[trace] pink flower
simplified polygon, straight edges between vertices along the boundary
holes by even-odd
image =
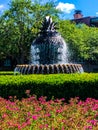
[[[61,98],[61,101],[65,101],[65,98]]]
[[[43,129],[43,125],[40,125],[39,128],[42,129]]]
[[[98,104],[95,104],[93,108],[91,109],[95,111],[98,110]]]
[[[42,110],[42,108],[38,107],[37,109],[36,107],[36,112],[38,112]]]
[[[58,113],[61,113],[62,112],[62,108],[60,111],[59,109],[55,111]]]
[[[92,126],[88,126],[88,129],[91,130],[92,130]]]
[[[29,112],[26,114],[29,116],[31,116],[31,113]]]
[[[45,117],[50,117],[51,115],[52,114],[49,113],[45,114]]]
[[[5,112],[2,116],[2,118],[6,118],[8,116]]]
[[[93,126],[86,126],[85,125],[84,130],[93,130],[92,127]]]
[[[37,116],[35,115],[33,115],[32,118],[33,120],[37,120]]]
[[[25,122],[22,123],[22,128],[25,128],[27,125],[27,123]]]
[[[21,130],[21,126],[19,124],[18,126],[18,130]]]
[[[9,95],[9,99],[12,99],[14,97],[10,96]]]
[[[45,128],[48,128],[48,124],[45,124]]]
[[[30,125],[31,123],[29,119],[27,122],[27,125]]]
[[[80,100],[78,104],[80,105],[83,105],[83,102],[81,101]]]
[[[65,130],[64,127],[65,126],[62,126],[62,130]]]
[[[90,120],[90,123],[95,126],[97,125],[97,120]]]

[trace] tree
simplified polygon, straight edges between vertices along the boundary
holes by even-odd
[[[25,61],[29,58],[27,57],[28,53],[27,52],[29,51],[31,40],[32,42],[32,37],[31,24],[30,24],[32,20],[29,15],[30,14],[29,11],[31,11],[31,4],[32,4],[31,0],[12,0],[10,4],[10,9],[6,11],[5,10],[4,16],[3,14],[1,18],[2,24],[1,23],[2,29],[2,34],[0,39],[1,39],[3,46],[5,45],[5,51],[6,51],[5,55],[10,55],[15,58],[16,58],[17,62],[18,63],[22,63],[27,62]]]
[[[68,46],[69,52],[69,61],[71,62],[75,62],[79,60],[81,56],[80,51],[80,49],[83,43],[83,31],[82,33],[81,29],[77,28],[75,24],[71,23],[70,21],[64,20],[59,22],[60,29],[59,30],[61,34],[65,40]]]
[[[40,24],[44,16],[45,17],[47,15],[51,15],[55,17],[56,16],[57,18],[58,10],[57,11],[53,2],[48,2],[44,4],[40,4],[40,1],[34,1],[32,4],[32,0],[11,0],[10,4],[9,5],[9,9],[5,11],[3,15],[1,16],[0,21],[1,19],[0,28],[0,40],[1,38],[0,45],[0,50],[2,53],[0,54],[2,57],[6,57],[8,55],[16,59],[18,65],[19,64],[27,63],[29,60],[30,47],[34,38],[35,38],[38,32]]]
[[[78,25],[74,24],[69,21],[64,20],[59,22],[60,29],[59,30],[61,34],[64,38],[67,43],[68,47],[69,47],[70,57],[71,61],[79,61],[81,60],[90,62],[94,62],[98,63],[98,28],[93,27],[89,27],[84,24]]]
[[[82,51],[82,55],[81,56],[86,60],[90,62],[92,62],[92,61],[96,63],[98,63],[98,28],[94,27],[86,27],[83,31],[82,29],[84,36],[84,46],[81,48],[83,48]]]
[[[33,17],[33,26],[32,31],[35,32],[36,32],[35,35],[35,37],[37,33],[38,33],[41,26],[43,20],[46,16],[50,16],[56,21],[60,20],[59,19],[59,14],[62,12],[60,11],[57,9],[56,10],[56,6],[55,2],[54,2],[51,0],[47,0],[46,3],[43,3],[43,0],[42,1],[38,0],[35,0],[33,4],[32,9],[34,10]]]

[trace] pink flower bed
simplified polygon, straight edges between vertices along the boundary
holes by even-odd
[[[97,130],[98,128],[98,100],[87,98],[86,101],[82,101],[77,98],[70,99],[69,104],[64,101],[64,99],[59,99],[47,101],[45,97],[41,97],[38,99],[34,96],[31,97],[26,99],[21,100],[23,101],[16,100],[15,99],[13,103],[11,100],[6,100],[2,98],[0,98],[0,130]]]

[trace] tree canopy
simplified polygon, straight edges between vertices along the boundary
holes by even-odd
[[[39,28],[43,18],[48,15],[50,15],[54,17],[55,19],[59,17],[58,16],[59,11],[55,8],[55,4],[52,2],[47,2],[44,4],[40,4],[40,2],[39,0],[35,0],[33,3],[32,0],[11,0],[9,4],[9,9],[4,12],[4,13],[0,18],[0,53],[0,57],[5,58],[3,57],[10,56],[16,59],[18,64],[26,63],[28,63],[27,62],[29,58],[30,47],[33,40],[38,32]]]
[[[78,62],[83,60],[84,61],[93,62],[98,63],[98,28],[94,27],[89,27],[84,24],[77,25],[74,23],[69,22],[71,21],[63,20],[62,22],[62,19],[59,23],[60,28],[59,30],[61,34],[64,38],[67,43],[68,47],[69,47],[70,55],[70,61],[77,62],[78,60]]]

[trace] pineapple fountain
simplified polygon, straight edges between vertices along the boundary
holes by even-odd
[[[22,74],[46,74],[63,73],[81,73],[83,72],[83,68],[82,68],[81,64],[73,64],[68,62],[68,49],[66,44],[64,40],[61,36],[56,30],[56,23],[52,21],[52,18],[48,16],[47,16],[43,22],[38,36],[33,42],[31,46],[30,64],[17,65],[15,69],[15,72],[18,72]]]

